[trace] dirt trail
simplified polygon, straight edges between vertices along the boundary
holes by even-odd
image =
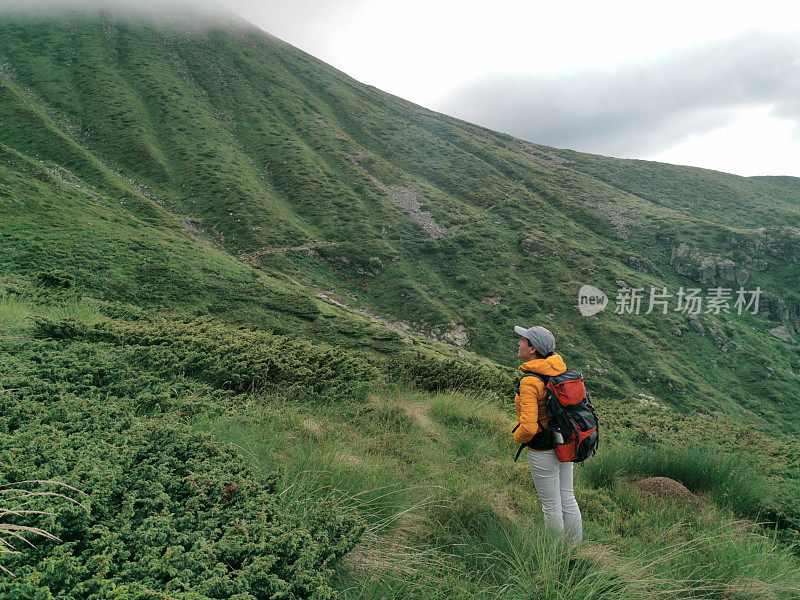
[[[328,242],[322,241],[320,242],[309,242],[305,244],[295,246],[273,247],[269,247],[260,249],[247,253],[240,254],[238,257],[239,260],[253,264],[257,264],[259,258],[265,255],[280,252],[293,251],[302,252],[306,252],[311,256],[315,248],[320,247],[333,245],[333,242]]]
[[[334,297],[326,293],[318,292],[318,297],[322,298],[335,305],[370,318],[376,326],[386,328],[399,334],[405,343],[411,343],[412,341],[407,331],[411,329],[410,325],[402,322],[398,323],[389,321],[369,310],[353,307]]]

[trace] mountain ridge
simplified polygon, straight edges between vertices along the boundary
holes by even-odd
[[[449,339],[511,367],[510,325],[537,320],[553,327],[575,364],[597,378],[600,389],[629,395],[640,389],[682,407],[688,389],[697,389],[702,399],[687,401],[697,411],[706,403],[736,411],[765,411],[750,395],[765,394],[776,401],[762,416],[790,409],[799,364],[796,347],[769,334],[778,325],[798,334],[797,247],[793,226],[800,212],[800,186],[791,178],[745,178],[689,167],[609,158],[541,146],[442,115],[361,83],[253,26],[195,32],[154,28],[117,19],[73,17],[60,22],[13,18],[0,27],[1,86],[0,143],[105,200],[121,195],[124,209],[141,212],[140,218],[196,241],[198,231],[185,231],[187,222],[233,258],[245,257],[282,290],[291,280],[309,288],[347,293],[346,303],[442,339]],[[609,293],[621,283],[641,288],[704,285],[761,285],[769,318],[700,314],[695,321],[673,312],[659,320],[641,315],[580,317],[575,306],[580,285],[592,284]],[[180,299],[178,277],[163,257],[175,253],[153,250],[145,264],[114,254],[139,280],[169,276],[174,283],[149,283],[152,295]],[[90,273],[103,261],[95,252],[78,274],[92,294],[135,301],[141,284],[112,287]],[[754,374],[752,348],[762,348],[777,374],[767,386]],[[30,234],[43,235],[36,223],[16,224],[11,245],[22,251]],[[21,261],[5,254],[2,265],[20,273]],[[206,303],[200,285],[183,304]],[[710,377],[705,371],[706,355],[723,365]],[[75,268],[66,261],[53,259],[52,268]],[[611,370],[594,366],[611,359]],[[53,233],[43,248],[58,243]]]

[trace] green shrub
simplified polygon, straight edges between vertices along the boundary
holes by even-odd
[[[107,344],[118,349],[132,365],[163,376],[176,375],[195,378],[218,388],[237,392],[254,391],[277,391],[289,397],[315,399],[363,399],[366,392],[377,379],[379,371],[428,391],[451,389],[472,390],[490,390],[507,395],[515,393],[516,380],[511,371],[457,359],[447,359],[440,356],[409,353],[380,361],[374,365],[359,355],[322,342],[236,327],[208,317],[192,318],[177,316],[173,319],[163,318],[130,322],[115,320],[88,325],[70,318],[59,321],[37,318],[35,332],[41,338],[76,340]]]
[[[36,317],[34,320],[34,335],[44,338],[57,339],[74,339],[83,335],[86,328],[85,324],[78,321],[76,319],[70,318],[55,321],[44,317]]]
[[[513,394],[516,389],[516,378],[509,372],[496,368],[470,363],[465,360],[447,359],[431,355],[418,354],[407,354],[389,361],[387,368],[397,378],[426,391],[440,391],[448,389],[471,390],[492,390],[505,395]]]
[[[74,277],[71,273],[58,269],[52,269],[50,270],[38,272],[35,277],[36,282],[42,286],[54,288],[70,288],[74,282]]]
[[[256,391],[278,391],[286,396],[323,399],[362,398],[371,382],[377,378],[377,370],[365,360],[324,343],[235,327],[209,318],[177,318],[173,320],[162,319],[151,322],[141,321],[133,322],[113,321],[87,326],[73,320],[58,322],[39,319],[36,331],[39,336],[57,339],[77,339],[111,345],[132,365],[162,376],[192,377],[218,388],[237,392]]]
[[[56,515],[25,516],[24,524],[41,528],[57,535],[61,542],[44,542],[18,555],[3,555],[3,566],[13,571],[17,577],[0,579],[0,596],[9,600],[78,597],[88,600],[168,597],[180,600],[336,597],[326,581],[336,560],[353,547],[364,528],[353,516],[326,502],[312,501],[286,507],[279,504],[273,477],[260,480],[248,469],[246,460],[230,447],[215,444],[209,435],[192,433],[184,426],[139,420],[117,409],[109,397],[62,395],[44,403],[38,401],[35,384],[0,396],[3,416],[12,416],[0,438],[1,484],[32,479],[57,479],[79,485],[89,494],[90,513],[75,505],[58,510]],[[51,497],[38,497],[28,508],[51,509]]]

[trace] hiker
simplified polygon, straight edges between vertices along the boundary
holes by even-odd
[[[573,462],[559,462],[556,455],[552,431],[547,428],[549,417],[545,404],[546,393],[545,384],[538,376],[528,376],[521,379],[519,391],[514,400],[518,419],[513,435],[516,442],[527,445],[529,466],[537,493],[541,501],[546,528],[556,534],[566,534],[572,543],[577,544],[582,540],[582,518],[573,490]],[[560,375],[566,371],[566,366],[561,356],[555,353],[555,338],[549,330],[540,326],[526,328],[515,326],[514,331],[520,335],[518,358],[526,361],[518,368],[525,373],[535,373],[547,376]]]

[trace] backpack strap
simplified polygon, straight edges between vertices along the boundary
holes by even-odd
[[[539,379],[544,383],[545,387],[545,393],[547,393],[547,389],[546,387],[549,380],[549,376],[537,373],[528,372],[524,372],[518,384],[521,384],[522,379],[526,377],[531,376],[535,377]],[[530,443],[528,442],[520,444],[519,448],[515,457],[514,462],[517,461],[523,449]],[[543,429],[541,422],[537,418],[537,423],[542,431]],[[512,434],[519,428],[520,424],[518,423],[512,431]],[[520,385],[518,387],[518,395],[520,391]]]
[[[525,444],[521,444],[515,456],[514,461],[516,463],[523,449],[526,445]]]
[[[542,374],[537,373],[525,372],[520,379],[518,386],[518,393],[519,395],[521,385],[521,381],[526,377],[531,376],[535,377],[539,379],[544,383],[545,389],[545,394],[547,394],[547,385],[549,381],[550,377]],[[539,423],[539,424],[541,428],[541,423]]]
[[[538,373],[528,372],[524,372],[520,379],[520,384],[522,379],[529,376],[533,376],[539,378],[545,385],[546,386],[550,378],[551,377]]]

